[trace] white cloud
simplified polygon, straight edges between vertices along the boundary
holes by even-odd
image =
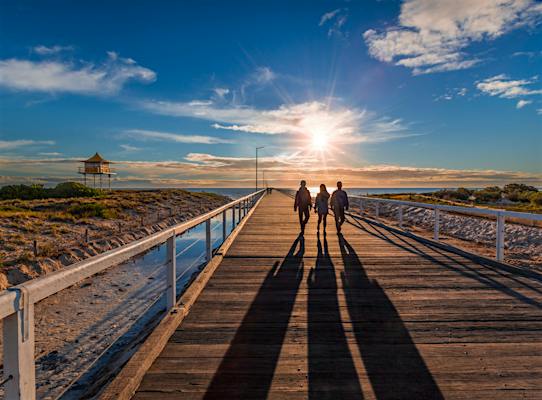
[[[49,47],[43,45],[39,45],[32,48],[32,51],[37,54],[45,56],[50,55],[56,54],[65,51],[69,51],[73,50],[73,46],[64,46],[56,45]]]
[[[379,32],[370,28],[363,35],[371,55],[378,60],[410,68],[417,74],[466,69],[478,64],[481,60],[467,55],[464,51],[471,43],[494,39],[518,27],[536,23],[542,15],[542,5],[532,0],[458,0],[454,1],[444,0],[406,0],[402,3],[398,24]]]
[[[233,141],[225,139],[210,136],[194,135],[186,135],[174,133],[158,131],[135,129],[124,130],[121,136],[129,137],[141,140],[149,140],[166,141],[179,143],[220,144],[226,144],[233,143]]]
[[[56,143],[50,140],[42,141],[21,139],[17,140],[0,140],[0,150],[10,150],[17,149],[23,147],[35,146],[48,145],[53,145]]]
[[[326,168],[320,163],[310,162],[298,153],[290,155],[260,158],[261,165],[265,170],[265,176],[271,186],[280,187],[295,187],[301,178],[310,177],[309,186],[324,182],[333,185],[339,178],[349,187],[478,187],[515,182],[521,182],[538,186],[542,185],[542,174],[532,172],[488,170],[466,170],[393,165],[381,165],[355,166],[335,165],[331,168]],[[163,186],[198,187],[202,186],[215,187],[252,187],[254,178],[254,157],[227,157],[218,155],[201,153],[191,153],[182,161],[115,161],[118,174],[113,184],[122,187]],[[79,161],[84,157],[47,159],[31,159],[0,157],[0,184],[29,183],[27,182],[56,183],[74,179]]]
[[[258,67],[255,72],[254,76],[256,83],[263,84],[264,84],[268,83],[272,81],[276,78],[276,74],[268,67]]]
[[[331,136],[334,142],[341,143],[372,142],[383,141],[412,135],[400,120],[379,117],[369,111],[346,107],[329,105],[325,102],[317,101],[285,105],[272,109],[257,109],[249,107],[220,107],[211,102],[182,102],[149,101],[141,103],[142,108],[157,114],[181,117],[191,117],[215,122],[212,127],[219,129],[225,129],[234,131],[273,135],[284,134],[299,136],[321,133]]]
[[[217,96],[222,99],[228,94],[230,93],[230,90],[228,88],[224,88],[216,87],[218,88],[214,88],[213,91],[216,95]]]
[[[327,24],[328,28],[328,36],[346,37],[348,35],[342,30],[348,18],[348,8],[339,8],[332,11],[326,13],[322,15],[320,19],[319,26],[321,27]]]
[[[536,76],[529,79],[512,80],[506,74],[499,74],[501,75],[494,76],[481,81],[477,82],[476,87],[481,91],[491,96],[496,96],[509,99],[526,96],[542,94],[542,89],[534,89],[530,87],[538,81]]]
[[[62,155],[62,153],[58,152],[39,152],[38,155],[50,157],[57,157]]]
[[[519,100],[517,104],[516,103],[516,108],[519,109],[520,109],[532,103],[532,101],[528,100]]]
[[[35,61],[15,59],[0,60],[0,85],[13,90],[45,92],[63,92],[100,95],[110,95],[116,93],[130,80],[135,80],[146,83],[153,82],[156,78],[156,74],[152,70],[138,65],[131,58],[122,58],[113,52],[108,52],[108,58],[104,63],[97,65],[90,63],[84,63],[80,65],[75,65],[69,62],[56,61]]]
[[[119,147],[121,147],[122,150],[126,152],[134,152],[141,151],[142,149],[142,148],[134,146],[127,144],[120,144]]]
[[[458,97],[464,97],[466,96],[468,91],[467,88],[455,88],[453,89],[448,89],[444,94],[439,96],[435,98],[435,101],[446,100],[451,100]]]
[[[540,109],[537,109],[537,113],[538,115],[542,115],[542,108],[538,108]]]

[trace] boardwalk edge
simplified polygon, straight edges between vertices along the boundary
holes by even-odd
[[[244,226],[265,196],[260,198],[217,251],[215,255],[181,297],[174,309],[165,316],[141,346],[124,366],[120,372],[98,397],[101,400],[128,400],[132,398],[140,385],[146,372],[162,351],[170,338],[178,327],[189,313],[191,308],[222,261],[226,253]]]

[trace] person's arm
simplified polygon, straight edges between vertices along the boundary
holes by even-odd
[[[330,207],[333,211],[334,209],[334,203],[336,192],[333,192],[330,199]]]
[[[299,201],[299,191],[297,192],[296,193],[294,204],[294,211],[297,211],[297,209]]]
[[[345,209],[348,210],[349,208],[349,202],[348,197],[346,193],[347,192],[344,192],[345,198]]]

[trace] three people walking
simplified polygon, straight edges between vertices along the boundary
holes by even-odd
[[[327,224],[327,216],[329,212],[329,205],[333,211],[337,230],[337,234],[341,232],[341,228],[345,220],[345,210],[348,210],[349,205],[347,193],[342,190],[342,182],[338,181],[337,188],[330,197],[325,184],[320,184],[320,192],[317,194],[314,205],[314,212],[318,214],[318,233],[322,222],[324,231],[325,232]],[[312,199],[309,191],[306,186],[306,181],[301,180],[300,187],[295,196],[294,211],[298,211],[301,234],[304,234],[305,227],[310,217],[310,210],[312,206]]]

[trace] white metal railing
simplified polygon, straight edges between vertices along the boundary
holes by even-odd
[[[267,189],[262,189],[186,222],[180,223],[146,237],[79,262],[63,269],[5,290],[0,295],[0,320],[3,320],[3,367],[4,377],[0,381],[5,387],[5,400],[17,399],[34,400],[36,395],[34,354],[35,350],[34,329],[34,305],[41,300],[75,284],[80,281],[108,268],[119,264],[158,245],[166,243],[167,253],[167,274],[166,297],[168,310],[172,309],[177,302],[176,285],[176,254],[175,237],[202,223],[206,223],[206,262],[212,259],[211,219],[222,214],[222,233],[224,241],[227,235],[226,222],[228,209],[232,211],[232,231]]]
[[[505,223],[506,218],[515,218],[532,221],[542,221],[542,215],[538,214],[492,209],[444,205],[423,203],[379,198],[362,196],[352,196],[352,200],[358,199],[361,215],[365,210],[369,210],[368,205],[372,205],[375,218],[379,219],[380,205],[384,204],[392,205],[397,207],[397,217],[399,226],[402,228],[403,222],[403,207],[421,208],[433,210],[434,215],[433,222],[433,238],[439,241],[440,219],[440,212],[448,212],[495,218],[496,222],[496,257],[497,261],[504,261]]]

